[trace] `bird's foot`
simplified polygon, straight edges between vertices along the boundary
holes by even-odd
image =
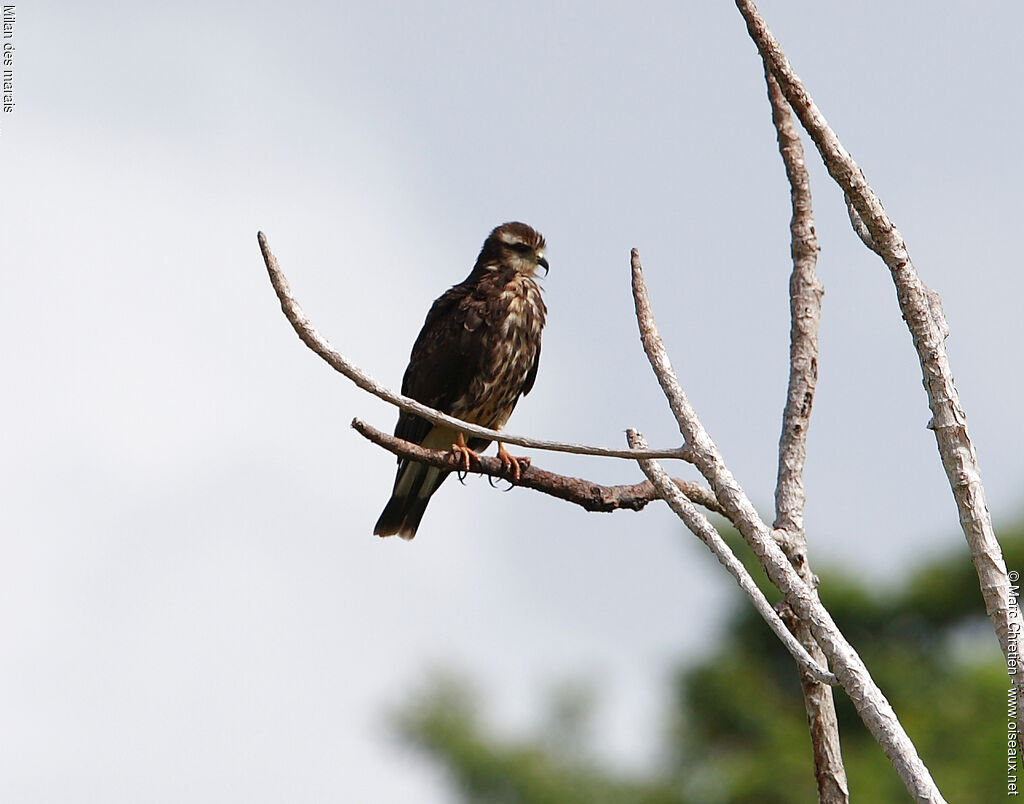
[[[499,442],[498,447],[498,457],[502,465],[505,472],[514,483],[518,483],[521,477],[522,471],[530,466],[530,457],[515,457],[509,454],[505,448],[503,443]]]
[[[467,446],[463,434],[459,431],[456,442],[451,445],[451,450],[455,455],[459,457],[460,464],[460,468],[457,473],[460,482],[464,481],[465,476],[469,471],[471,467],[471,463],[479,461],[479,455]]]

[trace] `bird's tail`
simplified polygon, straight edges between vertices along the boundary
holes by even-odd
[[[376,524],[374,530],[374,535],[385,536],[397,534],[405,540],[411,540],[415,535],[430,498],[448,475],[447,471],[413,462],[408,462],[400,469],[393,493]]]
[[[406,541],[414,537],[430,498],[450,472],[411,461],[403,461],[397,472],[392,495],[374,528],[374,535],[387,536],[397,534]],[[444,449],[456,441],[456,433],[448,428],[436,426],[430,430],[420,445],[429,449]]]

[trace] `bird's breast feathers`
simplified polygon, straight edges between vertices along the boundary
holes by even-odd
[[[544,323],[546,308],[542,299],[540,289],[536,282],[529,277],[519,274],[508,281],[498,296],[498,309],[502,311],[501,334],[503,338],[514,338],[518,335],[526,337],[531,340],[539,340]]]
[[[479,333],[484,340],[481,365],[472,380],[468,391],[456,403],[451,415],[492,428],[500,428],[506,423],[537,360],[546,313],[539,286],[532,278],[518,274],[508,280],[495,296],[488,323]]]

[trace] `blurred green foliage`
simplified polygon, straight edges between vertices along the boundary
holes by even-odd
[[[566,686],[555,699],[545,723],[530,738],[513,741],[496,735],[484,726],[468,684],[451,677],[438,677],[395,717],[400,734],[447,769],[460,800],[474,804],[775,804],[816,802],[811,750],[799,684],[792,659],[749,606],[744,604],[730,619],[713,655],[675,674],[661,763],[641,778],[630,778],[605,766],[588,748],[585,732],[593,699],[584,687]],[[898,588],[879,591],[842,572],[821,572],[820,596],[885,693],[948,801],[989,802],[1006,797],[1006,695],[1009,683],[1003,659],[984,612],[977,576],[964,550],[954,557],[925,563]],[[910,801],[905,788],[841,690],[836,690],[836,707],[852,800],[878,803]],[[1008,568],[1024,568],[1024,527],[1000,533]]]

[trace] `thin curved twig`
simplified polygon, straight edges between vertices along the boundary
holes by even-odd
[[[940,457],[958,508],[960,522],[975,566],[987,613],[1008,663],[1017,660],[1017,641],[1024,628],[1024,617],[1019,607],[1011,602],[1010,583],[1001,549],[994,532],[974,446],[968,432],[966,416],[959,399],[944,342],[948,329],[940,315],[936,295],[923,283],[911,259],[901,233],[891,221],[863,173],[824,118],[794,70],[752,0],[735,0],[751,37],[817,149],[830,175],[839,185],[870,237],[865,243],[883,258],[892,275],[901,312],[908,326],[919,360],[932,418],[927,426],[934,431]],[[1024,693],[1024,674],[1015,673],[1012,682],[1019,692]]]
[[[447,425],[468,435],[539,450],[634,460],[639,457],[676,458],[685,460],[687,455],[685,447],[649,450],[639,456],[635,451],[545,440],[514,435],[506,432],[493,430],[455,418],[393,391],[379,383],[338,352],[315,329],[292,294],[289,284],[269,246],[265,235],[259,231],[258,240],[271,281],[285,315],[302,341],[333,368],[356,384],[360,388],[385,401],[435,424]]]
[[[640,510],[660,496],[650,481],[628,485],[604,486],[585,479],[566,476],[543,470],[529,463],[527,459],[519,459],[525,464],[518,482],[513,482],[506,467],[496,458],[480,456],[479,462],[470,466],[469,473],[502,479],[518,486],[535,490],[580,506],[590,512],[612,512],[618,510]],[[435,467],[454,471],[462,469],[462,458],[447,450],[431,450],[382,432],[358,419],[353,419],[351,426],[362,436],[396,455]],[[690,500],[715,513],[726,515],[711,490],[693,481],[672,479],[675,484]]]
[[[746,569],[705,516],[698,511],[684,492],[680,490],[657,461],[650,459],[642,459],[637,462],[658,493],[691,531],[703,542],[738,583],[760,615],[795,659],[800,667],[819,681],[826,684],[839,684],[836,676],[816,662],[790,631],[761,591]],[[631,447],[638,449],[646,449],[646,442],[641,434],[631,428],[626,434]]]
[[[694,464],[708,482],[725,510],[757,557],[769,578],[785,596],[788,603],[809,628],[824,652],[833,671],[871,733],[893,765],[910,792],[918,801],[936,804],[944,801],[915,747],[884,695],[875,683],[860,657],[843,635],[813,589],[805,584],[774,539],[771,530],[761,519],[750,500],[727,467],[719,450],[703,426],[679,383],[654,320],[638,254],[634,248],[631,258],[633,290],[636,313],[644,349],[676,418],[680,431],[691,451]]]

